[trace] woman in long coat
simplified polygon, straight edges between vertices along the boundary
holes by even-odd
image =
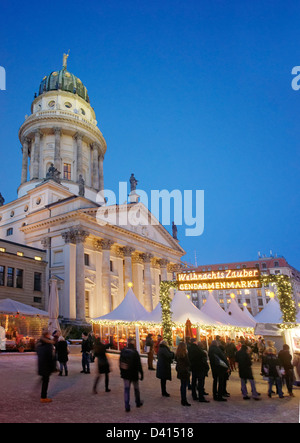
[[[109,385],[109,377],[110,367],[108,359],[106,353],[107,349],[112,346],[109,344],[104,345],[100,340],[95,341],[94,354],[98,361],[98,374],[95,379],[93,388],[93,392],[97,395],[97,386],[101,376],[101,374],[105,374],[105,392],[110,392]]]
[[[170,395],[166,390],[166,384],[167,380],[171,381],[172,378],[171,373],[171,364],[174,358],[174,354],[169,348],[167,340],[162,340],[160,343],[157,356],[157,362],[156,377],[161,380],[161,388],[162,396],[169,397]]]
[[[46,328],[43,332],[41,337],[37,344],[37,348],[36,348],[38,359],[38,375],[42,376],[41,402],[44,403],[50,402],[53,400],[47,397],[48,387],[51,373],[55,371],[55,366],[54,341],[51,338],[49,331]]]
[[[176,368],[177,373],[177,377],[181,382],[180,390],[181,394],[181,402],[182,406],[191,406],[191,404],[187,402],[187,388],[190,378],[190,362],[188,356],[187,347],[184,342],[180,342],[178,346],[175,358],[177,363]]]

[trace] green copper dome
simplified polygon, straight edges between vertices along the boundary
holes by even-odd
[[[39,91],[39,95],[49,91],[57,90],[61,90],[73,93],[78,95],[88,102],[90,102],[86,87],[83,84],[80,79],[75,76],[71,73],[67,71],[65,67],[59,71],[55,71],[44,77],[40,84]]]

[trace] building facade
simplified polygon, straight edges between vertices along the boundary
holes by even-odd
[[[300,300],[300,272],[290,265],[284,257],[270,257],[262,256],[258,260],[208,265],[202,265],[192,270],[196,272],[212,272],[224,271],[228,269],[238,270],[240,269],[255,268],[259,269],[261,274],[282,274],[290,277],[293,288],[294,297],[297,310],[299,310]],[[235,299],[241,308],[247,307],[250,313],[255,316],[265,307],[269,300],[269,295],[272,291],[276,297],[276,288],[272,285],[267,287],[232,290],[216,290],[212,291],[215,298],[222,308],[226,311],[230,304],[231,300],[231,294],[235,293]],[[208,291],[194,291],[188,293],[195,305],[200,309],[206,301]]]
[[[185,253],[177,241],[151,214],[139,200],[136,191],[131,192],[129,201],[121,205],[106,206],[103,193],[104,185],[103,164],[107,146],[103,136],[97,125],[96,117],[85,87],[80,80],[68,71],[65,60],[63,68],[44,77],[31,106],[31,115],[26,118],[19,131],[19,138],[22,145],[22,171],[17,200],[8,203],[0,202],[0,238],[26,246],[43,250],[45,255],[47,282],[51,277],[58,280],[60,316],[63,320],[82,323],[105,314],[117,307],[127,293],[128,283],[132,281],[134,293],[149,312],[155,307],[159,300],[159,281],[172,278],[172,273]],[[99,222],[99,211],[118,215],[123,223]],[[48,309],[48,293],[43,308]],[[139,223],[131,223],[134,218]]]
[[[19,302],[33,306],[39,309],[43,309],[45,304],[45,295],[47,291],[46,284],[47,280],[46,271],[47,264],[45,251],[20,244],[0,239],[0,299],[13,299]]]

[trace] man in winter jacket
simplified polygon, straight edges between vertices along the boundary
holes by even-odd
[[[130,412],[130,391],[131,383],[133,384],[134,388],[136,406],[141,407],[144,403],[140,400],[139,379],[139,374],[141,382],[143,379],[143,371],[140,357],[139,353],[135,350],[135,341],[129,338],[127,347],[122,350],[120,356],[120,363],[119,361],[121,377],[124,381],[124,392],[125,408],[126,412]]]
[[[247,385],[247,380],[249,380],[251,387],[252,395],[255,400],[260,400],[259,395],[261,395],[257,392],[251,366],[252,366],[251,358],[248,349],[246,345],[242,345],[240,350],[236,354],[236,361],[239,367],[239,374],[241,381],[241,389],[243,397],[246,401],[251,398],[248,396]]]
[[[47,403],[53,400],[49,398],[47,396],[48,387],[51,373],[55,370],[54,342],[51,338],[49,331],[46,329],[44,329],[41,337],[37,344],[37,348],[36,348],[38,360],[38,374],[42,377],[41,403]]]
[[[208,375],[209,367],[207,360],[207,355],[202,348],[200,342],[198,345],[193,339],[189,348],[188,353],[192,375],[192,396],[194,400],[198,400],[201,402],[208,402],[204,396],[204,389],[205,377]],[[198,397],[197,394],[197,389],[198,391]]]
[[[226,398],[222,398],[226,395],[226,377],[229,371],[229,365],[226,357],[224,353],[218,345],[217,341],[213,340],[209,349],[208,354],[213,377],[213,396],[214,400],[219,401],[227,401]]]

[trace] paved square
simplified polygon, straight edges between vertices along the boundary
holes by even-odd
[[[253,370],[258,390],[261,394],[262,401],[257,402],[251,399],[247,401],[242,399],[240,388],[240,381],[237,372],[233,372],[228,383],[228,390],[231,396],[226,403],[219,403],[212,400],[212,382],[211,371],[206,381],[206,389],[209,394],[210,403],[206,404],[193,401],[189,391],[188,396],[192,407],[182,407],[180,403],[180,383],[176,376],[176,372],[173,366],[173,381],[167,383],[167,389],[171,395],[170,399],[162,397],[160,391],[160,381],[156,378],[155,371],[148,371],[146,359],[142,359],[144,371],[144,381],[140,383],[141,397],[144,401],[143,407],[138,409],[135,406],[133,392],[131,390],[131,413],[126,413],[124,408],[123,391],[123,382],[120,378],[117,355],[109,354],[112,372],[110,374],[110,393],[104,393],[104,376],[100,381],[97,395],[92,393],[92,387],[97,368],[96,362],[91,365],[91,374],[81,374],[81,355],[70,355],[69,368],[69,377],[59,377],[56,372],[51,376],[48,394],[53,400],[52,404],[40,404],[40,378],[37,374],[37,357],[33,354],[0,354],[0,423],[7,423],[250,423],[299,423],[299,410],[300,388],[294,388],[295,398],[288,397],[280,399],[275,395],[270,399],[267,395],[267,384],[260,375],[260,364],[254,363]]]

